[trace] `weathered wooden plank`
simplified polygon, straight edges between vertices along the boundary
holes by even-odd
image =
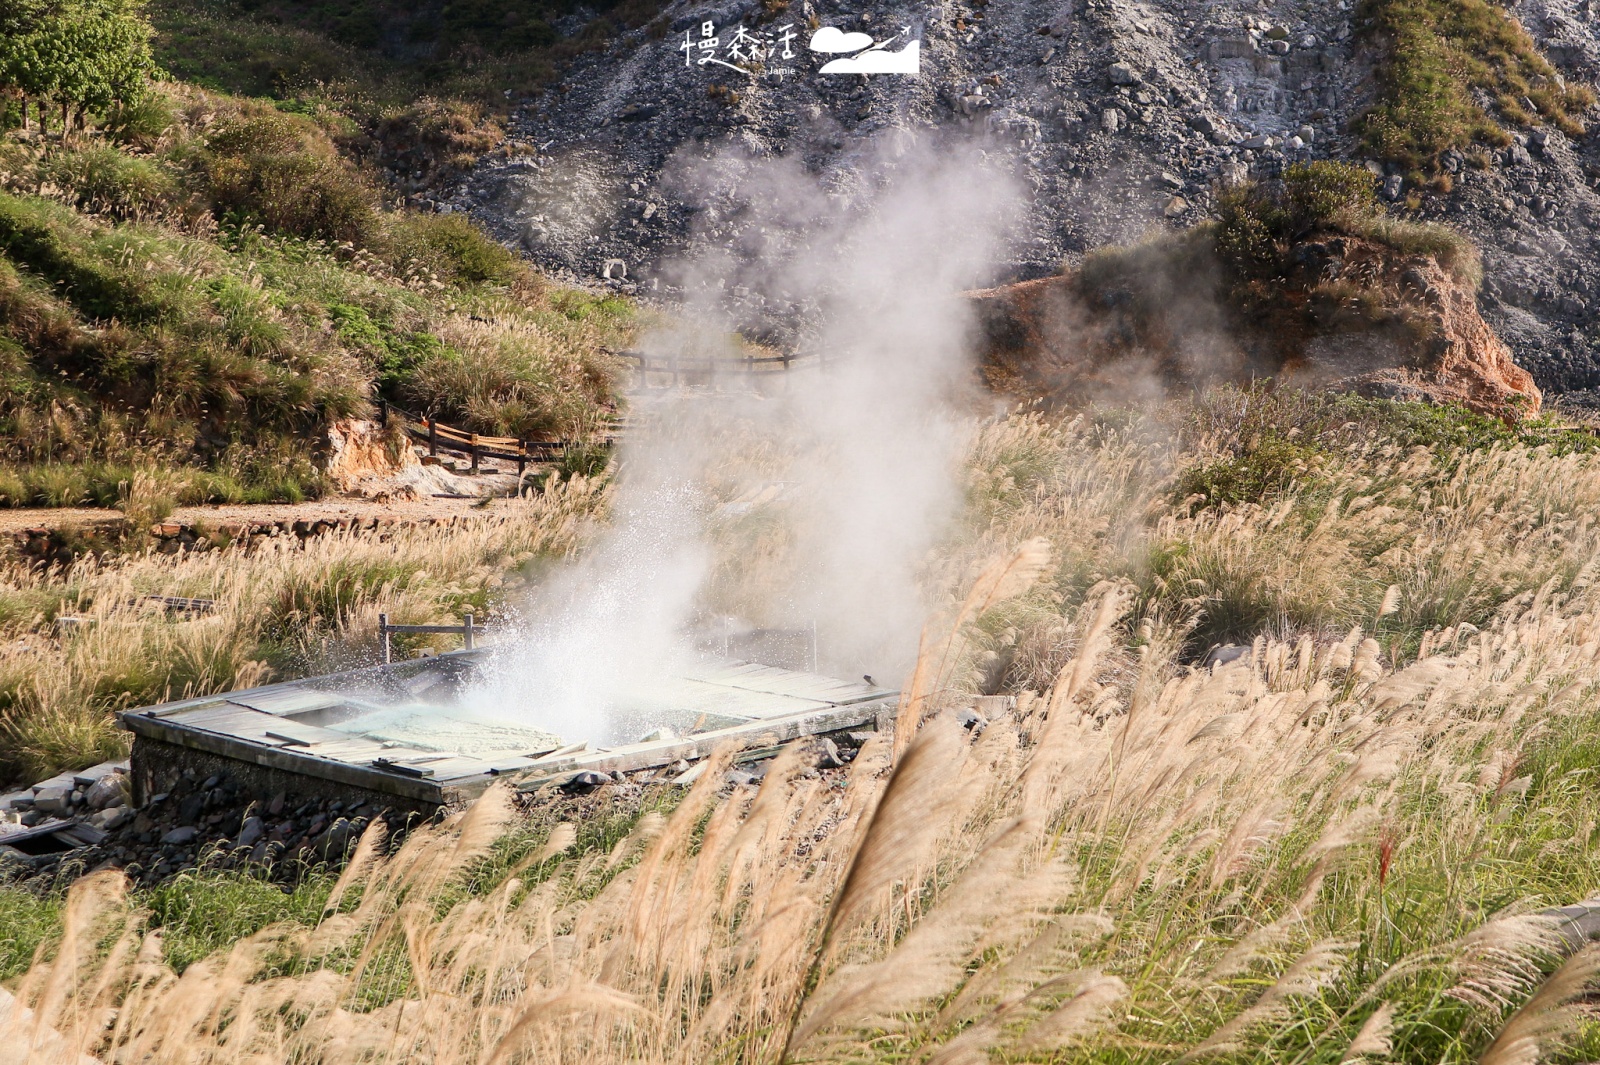
[[[249,728],[253,724],[267,725],[277,721],[272,716],[253,709],[228,703],[169,716],[171,720],[180,721],[189,726],[205,728],[215,731],[228,731],[241,728]]]

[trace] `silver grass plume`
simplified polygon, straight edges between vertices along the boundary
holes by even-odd
[[[1538,990],[1507,1022],[1479,1059],[1479,1065],[1533,1065],[1542,1060],[1545,1051],[1579,1020],[1579,1013],[1569,1005],[1588,988],[1600,970],[1600,947],[1591,946],[1573,955],[1540,986]]]

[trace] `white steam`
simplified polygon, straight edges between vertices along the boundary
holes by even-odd
[[[927,604],[918,573],[960,509],[959,462],[976,394],[968,311],[957,293],[987,280],[1015,200],[1010,184],[973,154],[945,150],[905,154],[857,164],[855,188],[830,193],[797,163],[724,156],[679,163],[677,193],[695,203],[709,235],[730,218],[738,219],[739,248],[673,265],[673,276],[690,295],[678,314],[696,338],[733,330],[737,302],[812,308],[806,349],[826,356],[824,370],[791,370],[764,396],[677,396],[640,404],[639,427],[623,443],[613,526],[586,558],[552,580],[531,605],[522,629],[471,702],[477,709],[515,717],[571,740],[618,741],[617,706],[695,659],[695,634],[736,622],[773,628],[817,626],[820,671],[895,685],[913,660]],[[642,340],[644,350],[683,350],[684,335],[665,333]]]

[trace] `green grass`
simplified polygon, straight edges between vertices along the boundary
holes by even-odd
[[[161,930],[165,959],[177,973],[275,924],[312,929],[324,919],[336,872],[321,865],[281,869],[270,877],[264,869],[226,870],[202,864],[139,892],[134,903],[145,913],[146,927]],[[636,852],[615,863],[594,864],[585,860],[608,856],[634,831],[645,814],[669,815],[683,792],[659,787],[577,823],[572,844],[541,862],[532,861],[567,811],[544,812],[514,824],[494,844],[489,853],[455,873],[432,902],[440,917],[451,908],[498,891],[515,875],[521,896],[584,865],[586,872],[563,887],[575,901],[588,901],[637,862]],[[28,969],[37,947],[50,944],[59,932],[64,897],[59,890],[38,891],[0,884],[0,983]],[[402,952],[373,964],[359,1000],[362,1009],[374,1009],[411,990],[410,969]],[[303,973],[321,965],[349,972],[353,956],[307,956],[287,944],[269,962],[275,973]],[[347,895],[338,908],[348,911],[360,896]]]
[[[41,155],[15,148],[0,170],[0,505],[113,505],[138,468],[182,471],[165,489],[172,503],[295,501],[324,491],[313,460],[324,428],[336,419],[370,414],[378,397],[482,433],[580,438],[596,423],[598,407],[610,399],[617,371],[601,348],[618,344],[632,329],[633,307],[618,298],[567,291],[546,282],[462,217],[385,210],[374,177],[343,151],[349,120],[323,108],[301,114],[179,86],[155,94],[146,114],[108,118],[113,141]],[[448,109],[419,117],[446,147],[462,133]]]
[[[247,872],[215,871],[186,871],[149,890],[142,900],[149,912],[150,925],[162,929],[166,960],[180,973],[188,966],[280,921],[313,928],[321,919],[336,877],[324,871],[314,869],[287,886]]]
[[[476,0],[426,8],[394,3],[367,4],[344,0],[308,0],[292,5],[267,5],[255,0],[157,0],[148,11],[157,32],[155,49],[158,60],[178,77],[212,89],[252,96],[321,101],[371,120],[408,105],[422,95],[464,99],[504,109],[506,89],[516,93],[536,92],[554,80],[563,62],[581,52],[602,47],[622,31],[650,23],[664,6],[657,0],[608,0],[585,7],[590,17],[574,35],[562,38],[552,23],[581,9],[574,0],[516,0],[498,5]]]
[[[1376,439],[1395,449],[1428,448],[1448,470],[1463,457],[1499,447],[1540,448],[1556,455],[1600,453],[1600,436],[1543,415],[1511,424],[1455,406],[1373,399],[1346,393],[1316,392],[1256,386],[1216,388],[1190,404],[1180,430],[1189,441],[1209,440],[1223,456],[1182,469],[1172,492],[1178,499],[1201,495],[1206,506],[1267,502],[1289,488],[1315,481],[1320,468],[1358,458]]]
[[[10,981],[28,969],[38,948],[54,941],[60,930],[60,898],[44,897],[22,888],[0,884],[0,984]]]
[[[1502,146],[1511,141],[1506,128],[1548,123],[1575,137],[1585,133],[1584,114],[1595,104],[1594,92],[1586,85],[1564,82],[1513,15],[1488,0],[1365,0],[1357,12],[1365,33],[1382,48],[1386,61],[1377,64],[1378,102],[1356,122],[1368,151],[1417,172],[1434,169],[1445,150],[1466,148],[1475,141]],[[1497,115],[1485,111],[1473,98],[1480,91],[1495,101]]]

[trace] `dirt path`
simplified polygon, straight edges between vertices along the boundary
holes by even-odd
[[[414,521],[491,513],[506,502],[498,499],[484,506],[474,499],[431,498],[380,503],[365,499],[336,497],[296,504],[222,505],[178,507],[166,521],[189,526],[197,520],[213,528],[224,523],[274,523],[288,521],[346,518],[388,518],[400,521]],[[0,537],[31,529],[67,530],[120,524],[122,516],[118,510],[95,508],[19,508],[0,511]]]
[[[301,503],[199,505],[177,507],[165,521],[187,527],[198,521],[213,529],[225,523],[262,524],[296,521],[385,518],[397,521],[421,521],[493,513],[496,507],[505,505],[504,498],[493,498],[485,505],[485,494],[504,496],[514,491],[518,481],[513,470],[488,469],[480,476],[456,475],[440,467],[411,467],[377,486],[392,488],[404,487],[409,491],[382,502],[359,495],[338,495]],[[9,537],[33,528],[57,531],[108,528],[121,524],[122,513],[112,508],[0,508],[0,537]]]

